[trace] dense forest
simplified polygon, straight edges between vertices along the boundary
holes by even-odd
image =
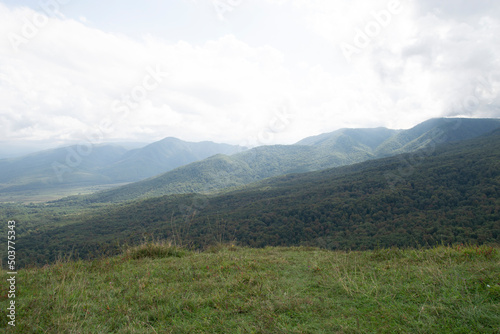
[[[267,179],[238,190],[214,195],[187,194],[166,196],[122,204],[96,204],[85,208],[63,202],[44,205],[21,206],[17,205],[4,206],[4,216],[17,217],[20,235],[18,257],[23,265],[42,264],[56,260],[60,255],[86,258],[118,253],[124,244],[136,244],[147,238],[167,239],[184,246],[199,248],[218,242],[232,242],[253,247],[302,245],[323,247],[329,249],[355,249],[359,250],[393,246],[406,247],[461,243],[481,244],[498,243],[500,235],[500,130],[487,136],[477,139],[427,148],[416,152],[323,171],[288,175]]]

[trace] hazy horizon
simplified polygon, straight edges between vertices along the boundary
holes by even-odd
[[[122,146],[128,149],[137,149],[173,136],[167,136],[160,139],[149,142],[134,141],[125,139],[118,139],[110,141],[93,142],[91,137],[78,141],[73,141],[61,143],[47,142],[33,142],[29,143],[23,142],[17,144],[14,142],[0,142],[0,159],[8,159],[21,157],[33,153],[75,145],[112,145],[114,144]],[[326,134],[323,132],[309,135],[291,143],[276,143],[270,144],[260,143],[260,145],[252,146],[246,148],[253,148],[258,146],[273,145],[287,145],[294,144],[306,138]],[[219,142],[211,140],[205,140],[193,141],[182,139],[184,138],[172,137],[187,142],[213,142],[222,144],[237,145],[229,143]],[[398,128],[398,129],[383,127],[371,127],[374,128],[385,128],[393,130],[406,130],[422,123],[418,123],[408,128]],[[458,117],[447,117],[449,119],[460,118]],[[330,131],[331,132],[339,130],[343,128]],[[481,118],[472,118],[476,120]],[[500,118],[490,118],[493,119],[500,119]]]

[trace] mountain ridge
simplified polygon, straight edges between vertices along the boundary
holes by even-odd
[[[485,134],[496,128],[500,128],[500,119],[431,119],[408,130],[392,130],[384,128],[366,129],[342,129],[326,134],[306,138],[293,145],[275,145],[258,147],[224,158],[217,156],[178,168],[172,171],[139,182],[93,194],[86,197],[89,202],[115,202],[173,194],[218,191],[245,185],[263,179],[290,173],[306,172],[341,166],[418,150],[427,147],[432,147],[438,144],[469,139]],[[227,167],[220,174],[214,166],[214,159],[222,159],[221,163]],[[369,133],[376,134],[374,142],[379,145],[369,144]],[[226,163],[230,160],[231,164]]]
[[[198,143],[188,142],[172,137],[168,137],[160,141],[135,149],[127,149],[118,144],[113,143],[84,146],[76,145],[45,150],[17,158],[5,159],[0,159],[0,199],[19,195],[22,199],[25,194],[39,193],[43,194],[55,191],[76,191],[82,187],[87,187],[128,183],[138,181],[173,169],[183,164],[187,164],[220,153],[231,154],[242,151],[243,147],[226,144],[220,144],[206,141]]]

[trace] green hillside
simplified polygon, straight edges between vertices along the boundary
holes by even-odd
[[[82,198],[72,198],[71,201],[99,202],[116,202],[191,192],[204,193],[243,186],[256,181],[275,176],[313,171],[352,164],[381,157],[390,156],[406,152],[411,152],[428,147],[432,148],[440,144],[470,139],[487,133],[500,127],[500,120],[494,119],[432,119],[408,130],[399,131],[382,128],[370,129],[343,129],[330,133],[304,139],[295,145],[282,145],[258,147],[229,157],[221,155],[188,165],[155,177],[119,188],[111,189]]]
[[[269,246],[315,246],[331,249],[372,249],[377,247],[434,245],[463,243],[484,244],[499,244],[500,233],[500,130],[485,137],[458,143],[442,145],[435,149],[316,172],[289,175],[262,181],[239,190],[217,195],[187,194],[161,197],[124,204],[89,207],[84,214],[63,202],[30,208],[9,207],[8,217],[19,216],[23,229],[23,242],[19,249],[25,264],[31,262],[41,264],[73,251],[74,256],[91,257],[96,253],[115,254],[124,242],[134,244],[140,241],[145,234],[169,239],[198,248],[217,242],[236,240],[239,244],[256,247]],[[40,226],[40,216],[59,223]]]
[[[500,120],[496,119],[483,119],[447,118],[438,118],[426,121],[406,131],[402,131],[396,134],[382,143],[375,150],[377,156],[387,156],[402,153],[411,152],[425,147],[428,145],[436,145],[449,142],[455,142],[469,139],[477,137],[499,128],[500,124]]]
[[[98,171],[118,182],[128,182],[140,180],[157,175],[184,165],[218,154],[223,154],[230,155],[244,150],[244,148],[238,146],[208,142],[191,143],[180,140],[176,138],[169,137],[160,141],[153,143],[142,148],[126,152],[118,161],[111,165],[102,168]]]
[[[500,249],[496,247],[441,247],[425,250],[403,250],[395,248],[360,252],[327,251],[313,248],[282,248],[249,249],[229,245],[213,247],[204,252],[198,253],[162,244],[147,244],[114,257],[91,261],[61,262],[41,268],[20,270],[17,276],[16,313],[16,327],[8,326],[6,316],[0,317],[0,328],[6,333],[294,333],[497,333],[500,326]],[[0,307],[5,310],[8,306],[6,286],[2,285]],[[4,270],[1,276],[8,277]]]

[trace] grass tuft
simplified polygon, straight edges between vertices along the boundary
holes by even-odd
[[[141,259],[145,258],[158,259],[169,257],[182,257],[186,254],[185,250],[179,247],[175,246],[170,242],[158,241],[153,241],[142,244],[138,246],[127,249],[124,253],[125,258],[134,260]]]

